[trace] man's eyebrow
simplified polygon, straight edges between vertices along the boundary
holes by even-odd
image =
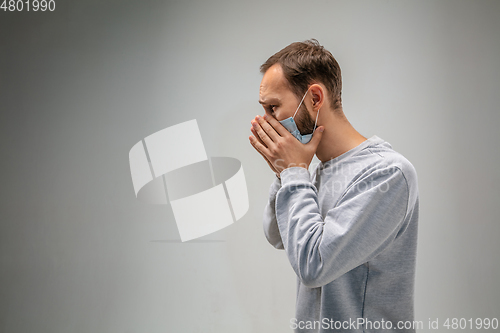
[[[270,99],[265,101],[259,100],[259,103],[262,104],[270,104],[274,103],[275,104],[280,103],[280,100],[276,98],[272,98]]]

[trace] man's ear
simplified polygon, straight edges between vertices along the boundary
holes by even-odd
[[[311,101],[312,105],[312,109],[318,111],[321,107],[323,105],[325,96],[324,92],[325,92],[322,86],[318,84],[312,84],[310,88],[312,99]]]

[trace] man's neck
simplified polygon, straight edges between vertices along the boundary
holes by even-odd
[[[316,155],[320,161],[325,162],[337,157],[346,152],[356,147],[367,139],[354,129],[345,116],[341,115],[333,115],[327,119],[326,123],[322,124],[325,128],[321,141],[317,148]]]

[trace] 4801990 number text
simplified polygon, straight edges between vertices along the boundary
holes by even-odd
[[[0,6],[0,10],[13,12],[30,11],[54,11],[56,6],[56,5],[54,0],[24,0],[26,1],[18,0],[4,0]]]

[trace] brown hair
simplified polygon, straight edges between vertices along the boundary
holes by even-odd
[[[320,82],[326,86],[332,109],[336,110],[341,108],[341,93],[342,87],[341,70],[339,65],[331,53],[319,44],[317,40],[313,38],[302,42],[294,42],[273,55],[263,64],[260,67],[260,71],[263,75],[271,66],[278,63],[281,67],[285,78],[291,91],[300,99],[311,84]]]

